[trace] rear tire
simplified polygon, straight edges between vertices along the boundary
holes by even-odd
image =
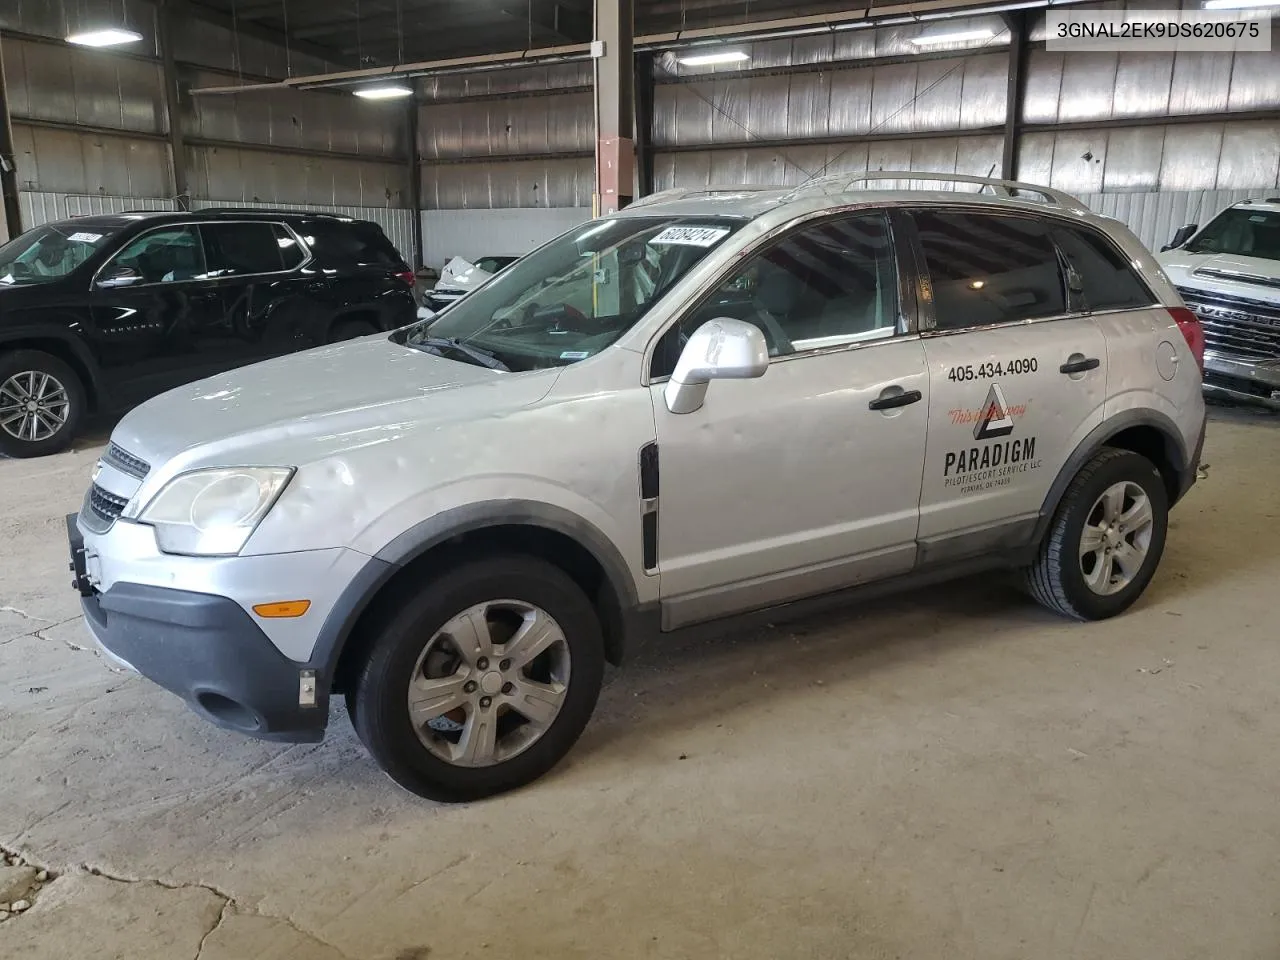
[[[14,458],[30,458],[54,454],[66,450],[75,438],[86,411],[87,403],[86,391],[80,378],[70,366],[55,356],[37,350],[19,350],[0,355],[0,453]]]
[[[1121,449],[1103,448],[1083,466],[1066,490],[1032,565],[1023,571],[1024,586],[1037,602],[1055,612],[1077,620],[1099,620],[1114,616],[1129,608],[1144,591],[1154,574],[1163,551],[1168,525],[1168,494],[1162,477],[1156,467],[1143,456]]]
[[[427,583],[380,627],[346,697],[354,728],[381,768],[403,788],[429,799],[447,802],[469,801],[511,790],[535,780],[556,765],[577,741],[593,712],[603,680],[604,648],[599,618],[584,592],[557,567],[527,556],[501,556],[466,562]],[[535,648],[540,651],[522,666],[521,659]]]

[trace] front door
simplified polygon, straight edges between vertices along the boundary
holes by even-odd
[[[1044,219],[987,213],[918,211],[913,215],[932,293],[932,329],[923,336],[930,377],[930,428],[921,500],[921,562],[954,560],[1025,542],[1059,470],[1084,437],[1102,422],[1107,370],[1107,347],[1101,329],[1079,307]]]
[[[220,322],[223,300],[208,277],[196,227],[185,225],[154,228],[133,239],[98,271],[91,294],[93,332],[104,369],[108,371],[116,392],[112,400],[127,406],[171,387],[198,377],[208,370],[207,330]]]
[[[707,300],[668,332],[655,353],[654,377],[669,375],[682,336],[718,315],[755,322],[765,334],[773,360],[760,380],[712,382],[701,410],[675,415],[665,406],[663,381],[652,385],[659,451],[658,562],[665,629],[669,629],[909,571],[914,564],[920,477],[925,447],[929,387],[923,345],[907,328],[898,305],[898,278],[887,221],[879,214],[828,219],[799,229],[750,259]]]

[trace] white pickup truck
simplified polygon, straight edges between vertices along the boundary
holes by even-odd
[[[1179,229],[1157,258],[1190,309],[1201,319],[1206,339],[1204,390],[1208,396],[1261,405],[1280,412],[1280,195],[1262,200],[1244,200],[1223,210],[1202,228],[1190,223]]]

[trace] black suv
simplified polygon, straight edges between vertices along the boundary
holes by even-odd
[[[122,410],[174,386],[269,357],[407,325],[417,316],[410,269],[377,224],[324,214],[222,209],[188,213],[134,213],[80,218],[38,226],[0,248],[0,453],[18,457],[40,456],[66,449],[86,413]]]

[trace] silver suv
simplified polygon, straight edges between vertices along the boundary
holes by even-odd
[[[76,583],[90,629],[111,656],[174,692],[212,722],[257,736],[293,741],[321,739],[334,693],[344,695],[354,727],[384,771],[423,797],[462,801],[517,787],[550,770],[580,736],[597,701],[606,661],[617,664],[636,635],[798,613],[824,596],[915,585],[993,568],[1019,569],[1032,597],[1080,621],[1109,617],[1131,606],[1152,578],[1165,542],[1168,511],[1194,481],[1204,431],[1199,324],[1132,233],[1049,188],[937,174],[926,179],[978,185],[977,191],[899,189],[919,173],[815,181],[797,190],[743,189],[666,192],[556,238],[435,318],[408,328],[258,364],[172,391],[136,409],[116,427],[79,515],[68,518]]]

